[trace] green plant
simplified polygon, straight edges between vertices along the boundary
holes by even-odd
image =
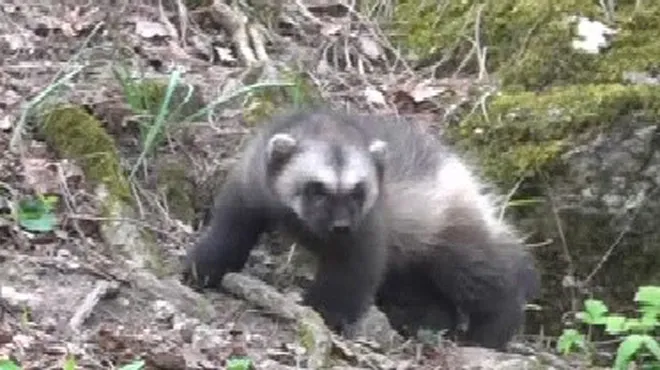
[[[56,216],[53,211],[59,199],[57,196],[48,196],[36,195],[38,196],[24,198],[18,201],[18,206],[15,212],[15,216],[20,226],[29,231],[36,232],[48,232],[53,230],[57,222]]]
[[[12,361],[8,359],[0,359],[0,370],[21,370],[22,368],[18,365]],[[121,366],[118,370],[139,370],[143,369],[145,365],[145,361],[141,360],[138,360],[126,365]],[[64,364],[62,368],[64,370],[74,370],[78,367],[74,356],[67,355],[65,359]]]
[[[143,360],[138,360],[123,366],[118,370],[139,370],[143,369],[145,365],[145,361]]]
[[[243,357],[238,357],[227,360],[226,369],[229,370],[248,370],[253,368],[252,362],[249,358]]]
[[[77,366],[77,364],[74,356],[72,355],[67,355],[64,362],[63,369],[64,370],[75,370]]]
[[[0,370],[21,370],[19,366],[17,365],[12,361],[8,359],[0,359]]]
[[[122,86],[126,101],[138,118],[140,136],[141,150],[138,160],[132,169],[130,175],[131,179],[135,176],[136,172],[146,159],[165,138],[166,129],[173,124],[180,125],[188,123],[209,113],[216,107],[254,90],[265,89],[273,87],[288,87],[294,84],[285,82],[274,82],[256,83],[237,90],[225,96],[221,96],[215,99],[210,103],[199,108],[194,101],[195,87],[189,84],[182,84],[182,71],[179,67],[171,73],[166,84],[153,81],[133,80],[125,70],[114,68],[113,73]]]
[[[587,299],[584,303],[584,310],[576,314],[577,319],[588,326],[588,332],[586,336],[575,329],[565,329],[557,341],[557,349],[564,355],[568,354],[576,347],[588,353],[592,352],[591,331],[593,326],[604,326],[605,332],[609,335],[622,337],[618,347],[613,367],[615,369],[627,369],[631,363],[642,363],[645,368],[660,368],[660,344],[653,334],[660,326],[660,286],[641,286],[633,299],[639,307],[640,316],[635,318],[629,318],[619,314],[609,314],[608,308],[602,301],[594,299]]]

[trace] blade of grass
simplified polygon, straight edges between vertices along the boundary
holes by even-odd
[[[181,73],[180,68],[176,68],[170,76],[166,92],[154,123],[150,128],[145,141],[143,149],[141,152],[137,162],[133,167],[130,174],[129,180],[133,179],[137,170],[144,161],[148,152],[149,152],[154,141],[157,135],[162,129],[166,121],[166,116],[168,112],[168,108],[174,91],[179,81]]]

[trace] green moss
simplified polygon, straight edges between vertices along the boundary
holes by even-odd
[[[656,36],[660,30],[660,4],[647,5],[645,9],[635,10],[634,5],[621,3],[617,12],[617,19],[613,26],[619,32],[612,40],[611,47],[597,55],[586,54],[572,49],[571,40],[575,37],[566,29],[566,25],[572,26],[572,24],[555,20],[546,27],[553,32],[541,32],[530,40],[535,46],[529,47],[526,53],[507,68],[502,68],[501,75],[505,84],[522,86],[526,88],[539,88],[550,84],[569,83],[614,83],[623,82],[625,72],[640,72],[656,70],[660,65],[657,55],[660,55],[660,39]]]
[[[612,44],[611,50],[598,59],[595,72],[597,81],[616,81],[620,80],[624,72],[635,71],[655,71],[660,65],[658,57],[660,53],[660,39],[657,35],[660,31],[660,2],[650,2],[635,9],[634,1],[627,1],[618,5],[623,9],[616,25],[621,29]]]
[[[558,164],[558,155],[576,142],[587,138],[610,125],[617,123],[626,124],[626,117],[634,116],[636,120],[658,120],[660,116],[660,87],[648,85],[629,86],[620,84],[592,84],[556,87],[542,93],[524,92],[511,92],[499,94],[488,106],[488,116],[477,114],[467,117],[460,125],[450,128],[449,132],[459,145],[476,154],[478,158],[485,166],[486,175],[508,185],[514,182],[520,177],[533,176]]]
[[[129,186],[121,168],[118,152],[113,138],[106,132],[97,119],[89,114],[81,107],[65,105],[53,108],[44,114],[42,130],[47,142],[54,147],[60,156],[77,160],[90,180],[105,184],[112,195],[118,200],[131,201]]]
[[[315,336],[313,331],[303,323],[298,326],[298,331],[299,341],[302,346],[308,351],[313,351],[316,346]]]
[[[321,356],[315,360],[327,364],[330,356],[330,337],[326,327],[322,318],[318,313],[310,309],[305,309],[300,317],[297,318],[298,325],[297,326],[298,341],[306,350],[308,355],[314,354],[314,357]]]
[[[176,217],[187,223],[192,223],[194,216],[194,212],[193,201],[190,196],[194,193],[194,186],[189,180],[186,171],[185,164],[177,162],[169,161],[161,166],[158,166],[157,173],[158,178],[157,181],[159,189],[166,197],[169,209]]]
[[[660,51],[660,4],[656,2],[636,6],[634,1],[618,1],[614,27],[619,30],[610,49],[597,55],[586,54],[572,48],[571,43],[576,37],[574,23],[568,20],[568,16],[580,15],[603,21],[603,12],[598,3],[591,0],[549,0],[540,2],[531,0],[470,0],[451,2],[440,6],[437,2],[425,0],[405,0],[396,6],[393,17],[395,38],[423,59],[440,53],[456,66],[464,60],[473,47],[476,23],[479,18],[479,34],[481,47],[487,47],[487,70],[498,74],[505,86],[518,86],[524,89],[538,89],[546,86],[579,82],[602,83],[621,82],[625,71],[647,71],[658,66],[657,56]],[[473,57],[466,71],[477,70],[477,59]]]

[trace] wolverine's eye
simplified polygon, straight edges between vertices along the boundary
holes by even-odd
[[[311,181],[306,184],[304,189],[305,193],[308,197],[321,197],[326,195],[327,193],[324,184],[318,181]]]
[[[366,185],[362,182],[360,182],[355,185],[351,193],[352,196],[355,200],[360,201],[364,200],[366,196]]]

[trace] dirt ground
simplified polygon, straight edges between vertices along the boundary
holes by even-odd
[[[222,169],[230,165],[238,147],[251,128],[242,117],[243,101],[217,110],[214,119],[196,123],[184,136],[178,136],[164,146],[132,185],[143,207],[132,224],[157,234],[158,268],[135,271],[131,259],[104,239],[99,198],[76,164],[59,157],[30,124],[34,119],[21,116],[29,101],[45,91],[58,73],[67,73],[74,67],[85,69],[50,95],[52,99],[80,104],[99,119],[119,144],[127,170],[134,163],[138,154],[136,132],[126,124],[132,116],[110,67],[121,63],[148,76],[167,77],[174,65],[184,68],[184,80],[197,86],[205,99],[211,99],[232,84],[246,80],[249,69],[240,50],[240,38],[223,30],[222,16],[209,11],[183,13],[182,3],[159,2],[113,1],[86,2],[41,0],[22,2],[4,0],[0,10],[0,212],[7,217],[15,200],[36,192],[59,194],[66,202],[57,212],[57,229],[46,233],[28,232],[9,217],[0,218],[0,360],[6,355],[25,369],[62,369],[69,357],[82,369],[115,369],[142,360],[145,369],[226,368],[230,360],[246,356],[257,369],[307,368],[305,351],[296,344],[298,335],[294,323],[233,295],[207,291],[203,296],[178,283],[177,267],[186,248],[196,239],[199,224]],[[384,74],[386,68],[378,58],[379,43],[362,40],[358,53],[372,62],[362,65],[318,63],[322,48],[332,51],[342,40],[337,28],[346,27],[332,5],[303,8],[300,2],[286,2],[286,11],[295,27],[280,27],[266,49],[273,65],[301,61],[305,68],[317,67],[316,81],[328,101],[350,100],[353,105],[387,110],[390,103],[407,112],[445,118],[450,112],[435,105],[415,102],[416,95],[435,94],[451,88],[455,104],[465,98],[465,81],[459,80],[444,81],[447,86],[419,87],[412,76]],[[431,369],[458,366],[441,346],[428,346],[407,342],[387,353],[362,344],[363,354],[344,348],[336,358],[337,368],[401,368]],[[184,222],[170,211],[154,183],[162,161],[184,161],[196,213]],[[276,285],[282,258],[287,259],[288,245],[283,245],[277,258],[263,248],[254,253],[249,271]],[[368,88],[370,79],[389,79],[396,87],[380,96]],[[286,276],[305,281],[305,272]],[[367,74],[355,72],[367,65]],[[301,32],[311,26],[315,32]],[[261,57],[257,46],[254,57]],[[320,65],[329,70],[322,74]]]

